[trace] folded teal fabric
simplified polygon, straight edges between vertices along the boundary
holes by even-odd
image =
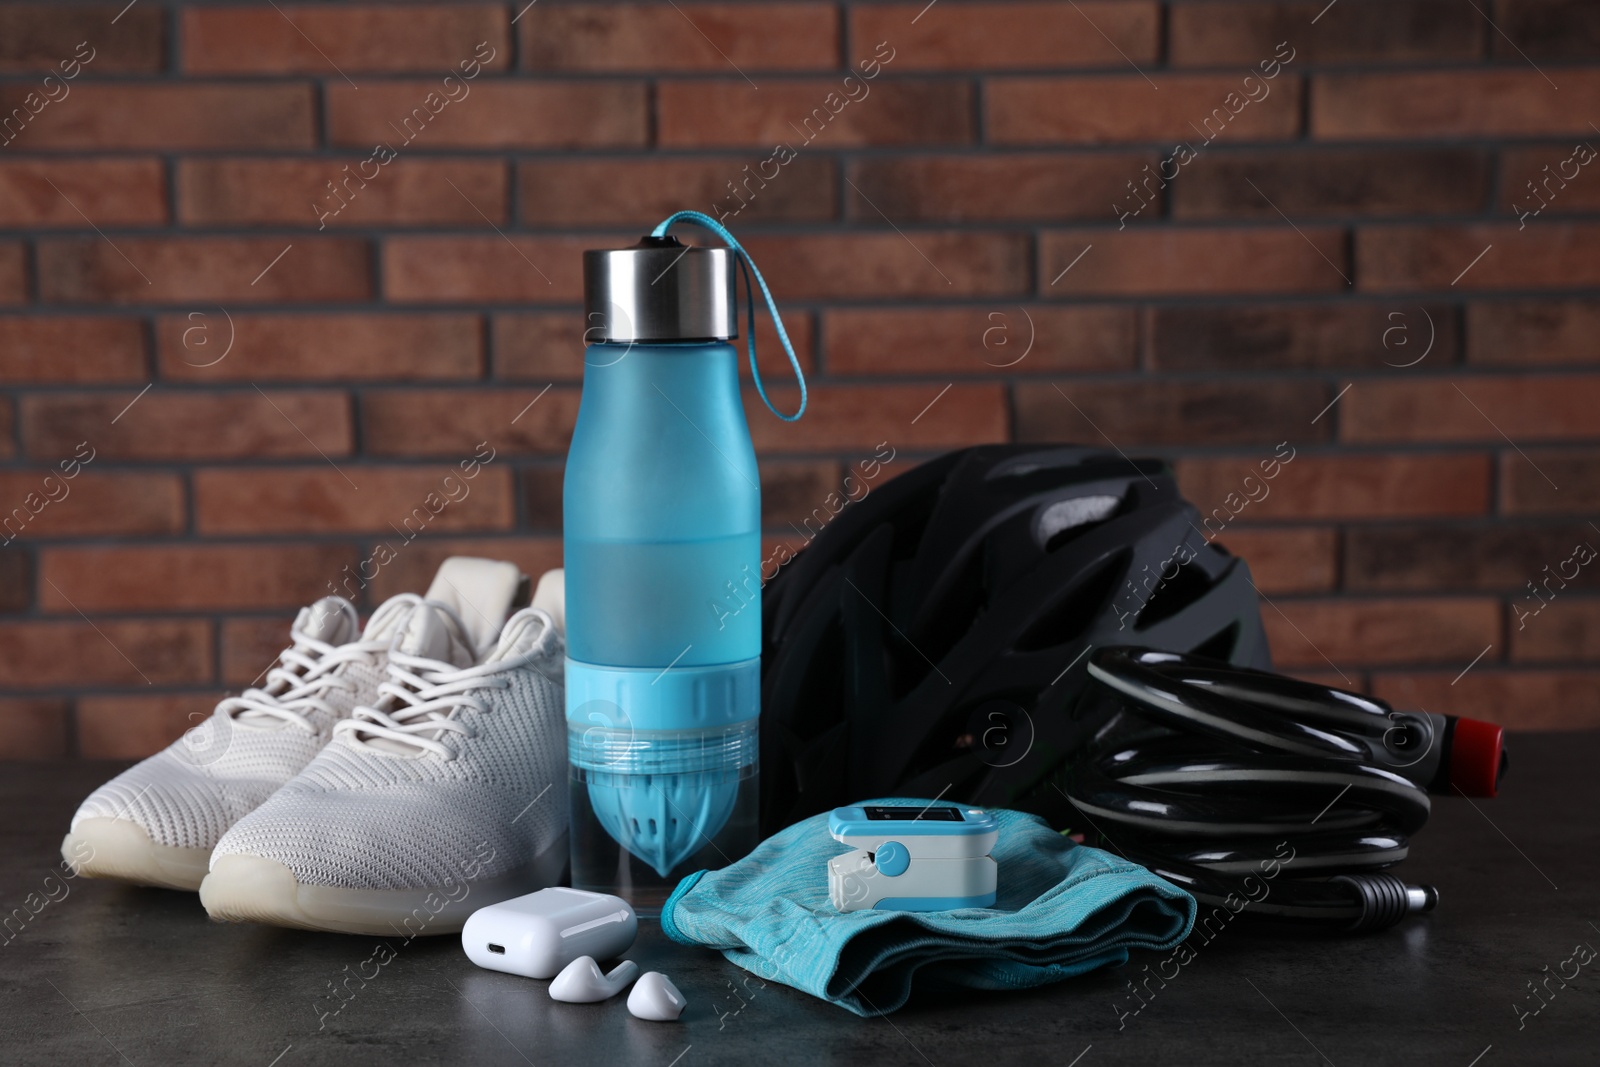
[[[662,928],[673,941],[721,950],[728,960],[764,979],[780,981],[866,1017],[893,1012],[907,1003],[913,988],[1021,989],[1053,982],[1126,961],[1129,948],[1169,949],[1184,940],[1193,924],[1197,905],[1188,893],[1135,864],[1061,836],[1034,815],[1002,810],[991,812],[1000,828],[993,854],[998,866],[998,892],[994,907],[921,912],[867,910],[841,913],[828,900],[827,861],[850,849],[830,837],[826,813],[798,822],[761,843],[750,855],[721,870],[696,872],[682,880],[662,909]],[[885,798],[864,803],[921,806],[932,802],[911,798]]]

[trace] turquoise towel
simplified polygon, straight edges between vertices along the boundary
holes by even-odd
[[[683,879],[663,907],[662,928],[676,942],[722,950],[728,960],[766,979],[780,981],[866,1017],[896,1011],[908,1001],[915,978],[918,987],[999,990],[1034,987],[1127,961],[1129,948],[1169,949],[1187,937],[1197,909],[1192,896],[1137,865],[1054,833],[1038,816],[1003,810],[992,812],[1000,830],[993,854],[998,866],[998,894],[995,906],[930,912],[866,911],[839,913],[828,900],[827,860],[851,850],[829,836],[826,812],[796,823],[763,842],[748,856],[722,870],[697,872]],[[924,805],[926,800],[892,798],[864,802],[888,805]]]

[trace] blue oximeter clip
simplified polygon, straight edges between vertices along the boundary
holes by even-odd
[[[925,805],[855,805],[834,809],[829,818],[830,835],[853,849],[828,861],[829,897],[834,907],[843,912],[868,909],[922,911],[992,906],[996,898],[997,864],[990,854],[999,834],[994,818],[981,809],[959,805],[932,803]]]

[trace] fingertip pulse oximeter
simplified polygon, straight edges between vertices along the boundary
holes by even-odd
[[[843,912],[870,909],[920,911],[992,906],[996,900],[997,864],[990,854],[999,836],[994,818],[982,809],[950,804],[918,805],[859,805],[837,808],[829,815],[830,836],[854,849],[828,861],[829,898],[834,907]]]

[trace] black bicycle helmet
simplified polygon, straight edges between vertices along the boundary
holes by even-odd
[[[1205,538],[1196,509],[1182,499],[1166,463],[1073,446],[984,445],[941,456],[881,486],[843,511],[767,585],[763,595],[761,757],[764,833],[812,814],[875,795],[913,795],[1034,811],[1062,827],[1076,817],[1064,794],[1049,784],[1094,724],[1075,720],[1090,647],[1131,644],[1208,656],[1242,666],[1271,667],[1248,566]]]

